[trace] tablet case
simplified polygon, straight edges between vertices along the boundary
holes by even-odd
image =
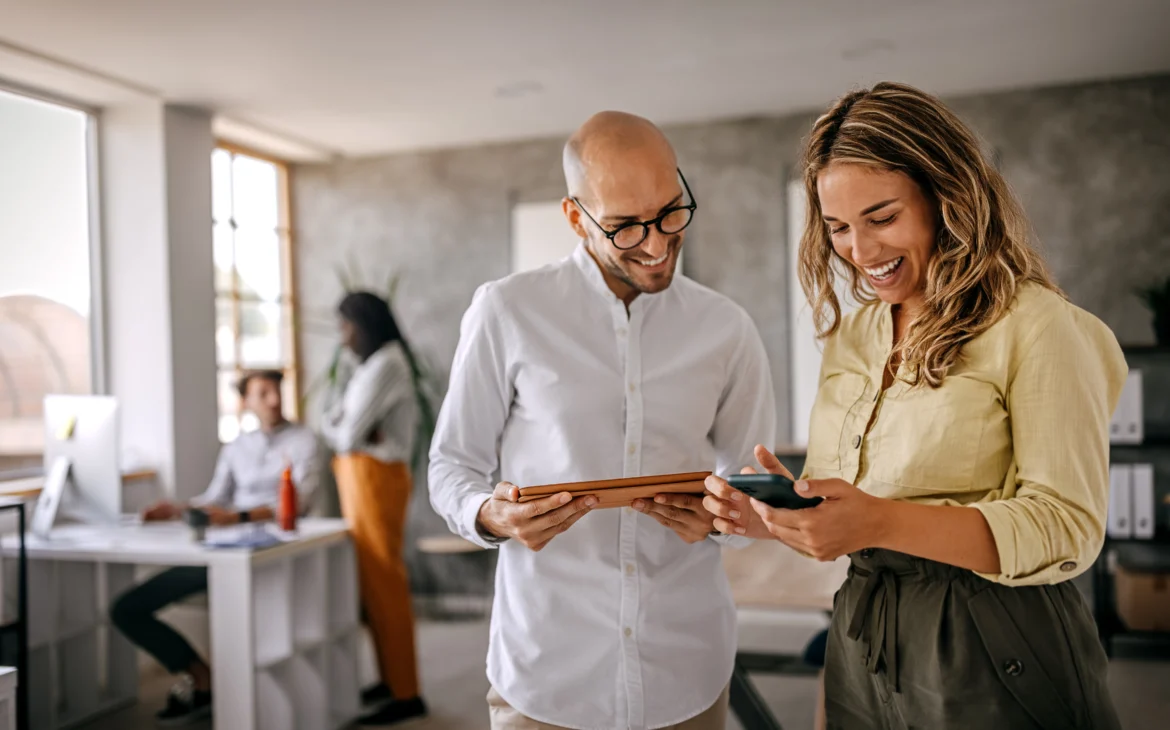
[[[651,499],[658,494],[675,493],[702,494],[706,491],[704,481],[712,473],[708,471],[593,481],[576,482],[526,487],[520,489],[520,502],[526,502],[568,491],[575,497],[593,494],[599,500],[594,509],[629,506],[635,499]]]

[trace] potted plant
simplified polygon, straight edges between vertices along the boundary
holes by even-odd
[[[1137,293],[1151,312],[1152,312],[1156,343],[1160,346],[1170,346],[1170,278],[1139,289]]]
[[[411,372],[415,398],[418,406],[419,416],[410,466],[414,473],[419,473],[424,464],[435,427],[439,385],[433,369],[411,348],[406,353]],[[334,347],[329,366],[309,383],[302,397],[302,411],[306,408],[311,398],[322,389],[336,391],[346,374],[344,368],[343,346],[338,342]],[[391,275],[385,287],[381,291],[376,287],[363,286],[357,273],[361,269],[348,257],[346,264],[334,266],[344,293],[364,290],[377,294],[393,305],[399,282],[398,274]],[[313,329],[323,330],[327,326],[320,322],[318,327],[306,322]]]

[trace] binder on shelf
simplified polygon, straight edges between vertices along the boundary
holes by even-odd
[[[1143,391],[1142,370],[1130,369],[1110,425],[1110,442],[1116,444],[1141,444],[1144,438]]]
[[[1152,464],[1137,464],[1133,466],[1132,479],[1132,496],[1131,500],[1132,512],[1133,536],[1139,539],[1152,539],[1155,533],[1156,519],[1154,469]]]
[[[1110,481],[1109,504],[1107,523],[1107,533],[1109,537],[1116,539],[1130,539],[1133,535],[1132,520],[1133,516],[1132,507],[1132,486],[1133,466],[1126,464],[1116,464],[1110,466]]]

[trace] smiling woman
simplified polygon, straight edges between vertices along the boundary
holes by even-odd
[[[800,248],[800,278],[825,345],[800,496],[824,498],[818,506],[798,511],[772,508],[732,490],[723,479],[709,478],[707,505],[721,531],[777,540],[821,561],[849,555],[850,573],[837,595],[824,665],[827,725],[852,730],[880,727],[984,727],[1118,728],[1105,680],[1106,659],[1080,592],[1069,580],[1091,566],[1102,544],[1107,500],[1109,423],[1127,367],[1113,334],[1101,321],[1065,300],[1033,246],[1022,211],[966,126],[937,99],[909,86],[884,83],[845,96],[815,122],[803,161],[807,216]],[[863,307],[844,317],[835,285],[840,276]],[[784,473],[776,458],[760,446],[756,456],[767,471]]]

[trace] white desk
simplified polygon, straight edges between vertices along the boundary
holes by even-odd
[[[193,542],[189,528],[179,523],[110,527],[67,525],[55,528],[51,541],[27,536],[29,566],[30,726],[39,729],[71,727],[136,700],[138,683],[135,649],[108,622],[109,601],[134,583],[134,565],[207,566],[215,727],[224,730],[333,730],[347,725],[359,712],[358,644],[360,633],[355,557],[343,520],[309,519],[301,521],[297,540],[259,551],[208,548]],[[8,535],[2,541],[5,596],[14,595],[17,535]]]
[[[17,682],[16,669],[9,667],[0,667],[0,730],[17,730],[16,695],[16,686]]]

